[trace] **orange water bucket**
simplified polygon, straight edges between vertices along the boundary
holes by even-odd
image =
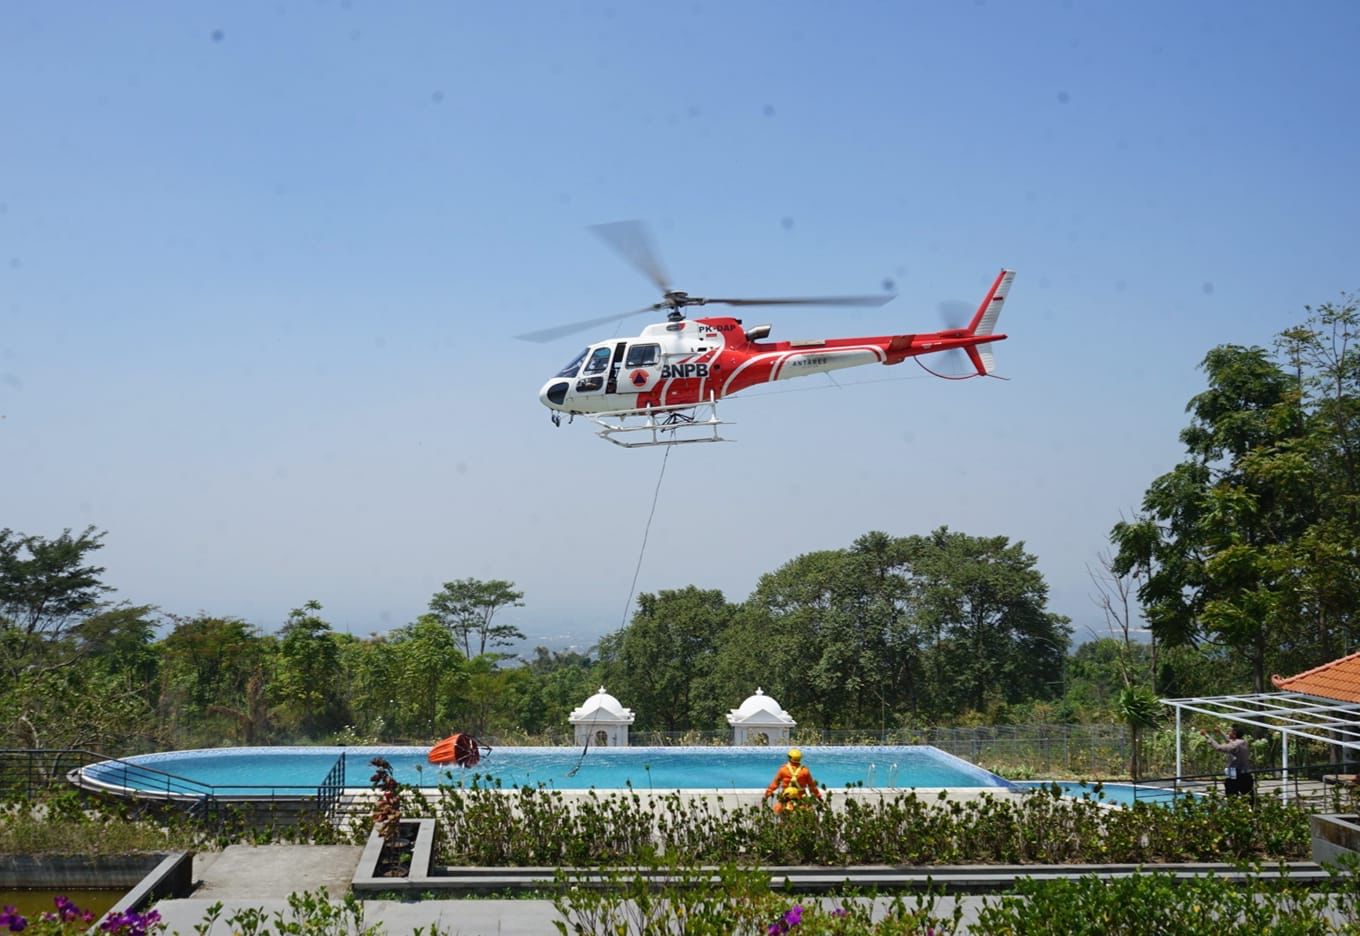
[[[471,767],[477,765],[482,756],[480,746],[476,739],[466,733],[455,733],[434,745],[428,755],[429,762],[436,764],[454,764],[461,767]]]

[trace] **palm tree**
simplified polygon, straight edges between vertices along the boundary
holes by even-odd
[[[1130,763],[1131,778],[1137,780],[1140,776],[1140,733],[1145,729],[1155,729],[1160,723],[1162,716],[1162,705],[1156,694],[1144,686],[1125,685],[1116,700],[1116,709],[1120,717],[1129,726],[1132,751]]]

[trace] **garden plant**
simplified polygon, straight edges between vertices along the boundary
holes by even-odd
[[[754,862],[767,865],[930,865],[976,863],[1087,863],[1224,862],[1305,858],[1309,851],[1308,813],[1301,807],[1263,796],[1257,804],[1215,796],[1183,798],[1167,805],[1140,803],[1126,809],[1109,808],[1098,799],[1066,797],[1046,787],[1017,799],[982,795],[969,800],[904,792],[868,801],[828,794],[828,806],[777,819],[758,806],[716,806],[706,798],[687,799],[676,792],[646,796],[634,791],[566,797],[559,791],[537,788],[445,787],[425,810],[440,820],[436,862],[446,865],[503,866],[595,866],[681,859],[714,866],[730,862]]]

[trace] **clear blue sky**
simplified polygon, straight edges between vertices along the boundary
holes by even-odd
[[[353,3],[21,4],[7,8],[0,53],[0,526],[48,536],[93,524],[109,532],[100,559],[119,598],[176,612],[237,615],[270,630],[311,597],[337,629],[368,634],[412,621],[444,580],[509,578],[526,592],[526,607],[505,616],[536,639],[585,644],[621,624],[662,454],[613,448],[579,423],[554,430],[534,394],[595,333],[534,346],[509,336],[652,302],[651,287],[585,231],[589,224],[636,217],[651,222],[676,286],[709,296],[871,292],[893,279],[899,298],[880,309],[759,312],[783,339],[936,329],[940,301],[976,302],[1000,266],[1016,267],[995,380],[934,381],[913,365],[847,371],[732,398],[733,445],[683,447],[671,455],[637,588],[646,592],[693,583],[744,600],[760,576],[805,551],[846,546],[867,530],[920,534],[939,526],[1024,540],[1081,638],[1100,624],[1087,575],[1112,525],[1179,456],[1184,403],[1203,386],[1195,365],[1215,343],[1265,343],[1312,305],[1360,287],[1355,3],[1157,2]]]

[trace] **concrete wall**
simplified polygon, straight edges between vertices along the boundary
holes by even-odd
[[[575,744],[584,746],[589,738],[590,747],[628,747],[628,724],[596,722],[594,723],[577,723],[574,727]],[[599,736],[600,731],[604,733],[603,742]]]
[[[774,726],[758,725],[734,725],[733,730],[733,746],[759,745],[782,746],[789,742],[790,730],[788,726],[782,725]],[[762,734],[766,735],[763,741],[757,736]]]
[[[1317,814],[1309,816],[1313,860],[1321,864],[1334,864],[1342,857],[1348,855],[1354,857],[1360,856],[1360,818],[1355,815]]]
[[[131,888],[143,879],[167,857],[165,853],[114,856],[0,855],[0,889],[23,889],[27,888],[58,889],[65,887],[77,889]]]

